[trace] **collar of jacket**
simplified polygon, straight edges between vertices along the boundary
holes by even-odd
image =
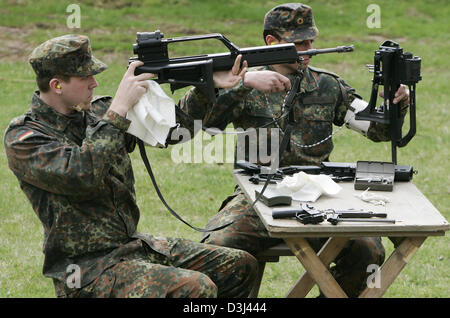
[[[58,130],[63,131],[71,124],[77,125],[81,125],[84,123],[85,113],[81,112],[75,111],[69,115],[65,115],[56,111],[42,100],[40,97],[39,91],[35,91],[32,97],[30,105],[31,109],[31,114],[41,121],[45,122],[50,126]]]

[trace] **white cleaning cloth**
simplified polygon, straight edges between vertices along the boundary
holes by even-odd
[[[389,198],[385,196],[378,194],[370,193],[368,192],[370,188],[369,188],[360,194],[356,194],[354,195],[364,201],[368,202],[375,205],[380,205],[385,206],[386,203],[390,202]]]
[[[152,146],[161,145],[165,145],[170,128],[176,126],[175,111],[175,104],[173,100],[167,96],[158,83],[154,81],[149,80],[149,89],[140,99],[136,105],[132,109],[128,111],[126,118],[132,121],[127,131],[127,132],[141,139],[147,144]]]
[[[289,195],[295,200],[306,202],[315,202],[322,194],[331,195],[335,195],[339,193],[342,188],[328,176],[324,175],[310,175],[303,172],[299,172],[294,174],[292,177],[288,176],[284,178],[281,182],[277,184],[277,188],[281,193]]]

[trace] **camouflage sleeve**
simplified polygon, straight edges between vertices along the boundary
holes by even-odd
[[[110,96],[95,96],[92,101],[90,111],[94,113],[96,116],[100,118],[104,116],[110,105],[112,101],[112,97]],[[125,140],[126,148],[129,153],[133,152],[136,146],[137,140],[137,138],[131,134],[125,133]]]
[[[340,126],[344,124],[344,119],[348,109],[355,98],[364,99],[359,95],[357,94],[354,88],[349,85],[341,78],[337,78],[341,89],[341,95],[338,99],[338,102],[336,107],[334,123],[335,125]],[[383,141],[390,141],[389,129],[389,125],[375,122],[371,122],[367,133],[367,137],[371,140],[376,142]],[[407,105],[401,108],[401,125],[403,125],[404,118],[407,112]]]
[[[223,131],[232,120],[234,116],[238,115],[243,106],[243,101],[247,95],[252,89],[245,87],[241,81],[238,85],[230,89],[219,89],[217,96],[216,103],[209,102],[203,93],[196,88],[191,88],[178,103],[177,122],[182,127],[188,129],[192,139],[198,131],[195,130],[194,120],[200,120],[202,125],[209,128],[217,128]],[[169,141],[169,143],[175,143],[178,141]]]
[[[367,135],[367,137],[371,140],[376,142],[383,141],[389,141],[390,139],[389,129],[389,125],[375,122],[371,122]],[[399,123],[401,128],[402,127],[404,122],[404,119],[407,113],[408,105],[404,106],[406,107],[401,107],[400,112],[400,120],[399,118],[400,123]]]
[[[9,167],[19,179],[34,186],[50,192],[65,195],[89,193],[98,191],[103,180],[110,168],[113,158],[124,151],[124,133],[130,124],[128,120],[111,111],[107,111],[102,119],[86,129],[86,136],[81,146],[71,145],[62,142],[55,137],[49,134],[39,126],[35,124],[10,125],[5,134],[4,141]]]
[[[194,120],[199,120],[203,123],[205,115],[210,104],[204,94],[200,92],[197,88],[192,88],[181,98],[176,109],[176,122],[183,128],[188,129],[189,133],[182,136],[189,135],[192,139],[198,131],[195,131]],[[180,141],[186,141],[184,136],[182,140],[173,140],[169,137],[168,142],[170,144],[178,143]],[[168,135],[173,136],[172,132]]]
[[[354,99],[357,98],[363,99],[357,94],[356,95],[356,90],[348,84],[341,78],[337,77],[336,79],[339,85],[340,92],[336,106],[334,122],[333,123],[338,126],[342,126],[344,123],[344,119],[349,108]]]
[[[253,89],[244,86],[242,79],[235,87],[228,89],[220,89],[219,92],[216,103],[211,107],[206,117],[205,125],[208,127],[214,127],[223,130],[235,119],[240,117],[244,107],[246,98]]]

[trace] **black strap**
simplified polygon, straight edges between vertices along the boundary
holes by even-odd
[[[296,100],[298,91],[303,74],[301,72],[296,78],[293,86],[285,99],[284,104],[285,114],[289,114],[288,123],[279,149],[278,156],[272,163],[264,185],[262,189],[256,197],[253,203],[249,206],[245,212],[231,222],[227,223],[211,229],[199,228],[192,225],[186,221],[175,211],[167,204],[157,184],[146,153],[144,142],[137,138],[141,157],[143,161],[155,189],[160,200],[173,216],[194,230],[201,232],[211,232],[220,230],[236,222],[245,216],[255,205],[260,199],[278,168],[281,157],[283,153],[287,148],[290,143],[290,137],[293,126],[293,106]],[[185,117],[192,118],[180,109],[179,110]],[[280,119],[284,117],[283,114]]]
[[[146,153],[145,146],[142,140],[138,139],[138,144],[141,156],[142,159],[155,189],[160,200],[173,216],[191,228],[197,231],[202,232],[211,232],[220,230],[234,223],[245,216],[250,209],[254,207],[254,206],[260,199],[268,185],[273,175],[274,174],[268,174],[267,178],[263,187],[261,191],[252,204],[244,213],[232,221],[214,228],[210,229],[199,228],[192,225],[186,221],[175,211],[168,205],[163,196],[156,182],[154,175],[152,171],[151,166]],[[286,134],[285,136],[283,139],[286,139]]]
[[[281,160],[282,155],[285,150],[291,151],[290,144],[290,137],[295,124],[295,111],[294,106],[296,102],[299,97],[300,84],[302,80],[303,76],[303,71],[299,70],[297,75],[295,78],[290,91],[286,96],[284,102],[284,111],[287,115],[286,123],[286,127],[284,132],[284,136],[281,143],[279,151],[279,155],[278,159]]]
[[[212,229],[205,229],[196,227],[192,225],[186,221],[176,212],[168,205],[163,196],[156,182],[154,175],[152,171],[151,166],[146,153],[145,146],[142,140],[138,139],[138,144],[141,156],[148,173],[150,177],[157,194],[161,201],[171,214],[179,220],[184,223],[191,228],[200,232],[207,232],[216,231],[222,229],[231,224],[232,223],[228,223]]]

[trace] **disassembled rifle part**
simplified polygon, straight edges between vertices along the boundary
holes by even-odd
[[[274,219],[289,218],[294,218],[303,224],[319,224],[326,220],[333,225],[336,225],[341,222],[359,222],[382,223],[395,223],[395,220],[391,219],[386,219],[387,215],[386,213],[378,213],[370,211],[358,210],[354,209],[338,210],[331,209],[321,210],[316,209],[308,204],[302,203],[300,208],[274,208],[272,211],[272,216]]]

